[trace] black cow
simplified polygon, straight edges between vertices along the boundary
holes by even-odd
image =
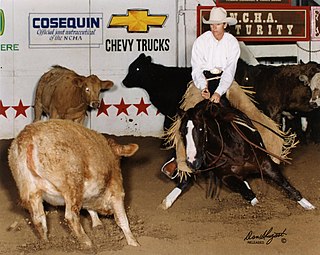
[[[251,86],[255,92],[254,98],[257,102],[257,107],[263,111],[268,116],[278,123],[282,125],[282,119],[286,120],[284,128],[286,130],[290,129],[296,133],[300,142],[305,143],[310,139],[317,143],[319,139],[316,134],[320,131],[317,121],[314,117],[318,113],[314,108],[320,106],[319,95],[320,81],[319,77],[320,67],[318,63],[311,61],[307,63],[300,62],[300,64],[290,65],[284,65],[276,66],[259,64],[255,66],[249,65],[241,59],[239,59],[235,78],[239,84],[246,86]],[[301,117],[306,117],[308,121],[307,133],[303,128],[301,122]]]
[[[141,53],[139,57],[130,64],[128,73],[122,82],[124,86],[128,88],[137,87],[145,89],[149,95],[151,103],[165,116],[164,127],[165,130],[169,128],[172,123],[172,119],[176,114],[181,100],[186,90],[188,83],[192,80],[191,73],[191,68],[177,67],[169,67],[153,63],[151,57]]]
[[[312,91],[309,85],[314,75],[320,72],[320,67],[316,62],[302,63],[294,65],[284,65],[276,66],[259,64],[255,66],[247,64],[247,63],[239,58],[235,79],[238,83],[244,86],[252,86],[255,93],[254,98],[257,103],[257,107],[263,111],[268,116],[278,123],[281,124],[281,115],[283,111],[292,112],[308,112],[314,109],[317,105],[313,101],[311,103]]]

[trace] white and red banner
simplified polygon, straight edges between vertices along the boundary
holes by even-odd
[[[150,0],[129,1],[119,0],[45,0],[41,1],[35,0],[0,0],[0,7],[0,135],[0,139],[14,137],[26,125],[33,121],[33,109],[35,88],[40,77],[54,65],[61,65],[73,70],[81,75],[95,74],[102,80],[112,80],[116,85],[109,91],[103,92],[101,96],[101,107],[97,110],[89,112],[86,122],[87,126],[100,132],[118,135],[161,136],[163,127],[163,117],[150,102],[148,94],[144,90],[136,88],[128,89],[121,84],[127,73],[129,65],[134,60],[142,53],[151,56],[155,63],[173,66],[177,66],[177,8],[176,1],[167,0],[154,2]],[[162,41],[166,41],[166,47],[159,47]]]

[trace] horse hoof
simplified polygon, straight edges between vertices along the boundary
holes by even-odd
[[[161,203],[163,209],[165,210],[171,207],[172,205],[176,200],[181,193],[183,191],[180,188],[176,187],[167,195],[167,197],[162,201],[162,205]]]
[[[309,201],[304,198],[300,199],[302,200],[297,201],[303,208],[307,210],[311,210],[315,209],[315,205],[314,207]]]
[[[172,205],[172,203],[166,199],[164,199],[160,205],[159,207],[164,210],[165,210],[169,209]]]
[[[250,202],[252,206],[254,206],[259,202],[257,198],[255,198],[250,201]]]

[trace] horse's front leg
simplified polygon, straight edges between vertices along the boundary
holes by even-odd
[[[191,177],[187,175],[185,179],[184,177],[177,185],[166,197],[162,202],[161,205],[162,209],[166,210],[167,209],[171,207],[172,205],[177,199],[183,191],[187,188],[191,181]]]
[[[219,199],[219,195],[221,186],[221,182],[220,178],[217,177],[214,173],[214,171],[209,171],[209,186],[207,192],[207,198],[210,198]]]

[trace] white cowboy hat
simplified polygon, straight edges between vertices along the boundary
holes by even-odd
[[[210,15],[209,20],[205,20],[203,17],[203,23],[206,24],[213,24],[228,23],[229,25],[233,25],[237,24],[237,20],[236,19],[231,17],[227,17],[227,13],[225,9],[221,7],[213,7],[211,11],[210,10]]]

